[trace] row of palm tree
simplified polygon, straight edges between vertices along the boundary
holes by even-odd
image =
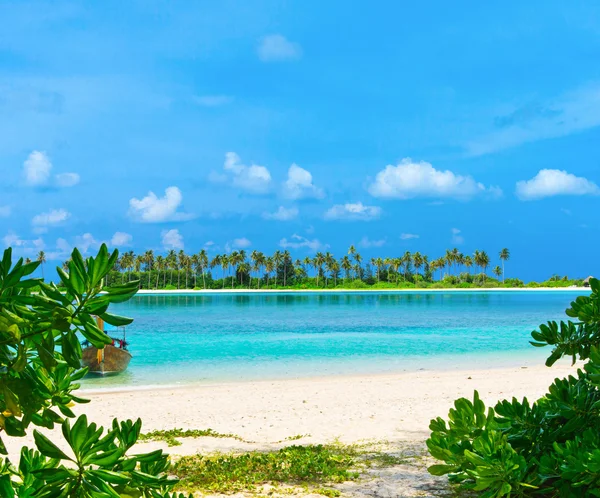
[[[318,286],[329,286],[331,282],[337,287],[340,277],[345,285],[349,281],[384,281],[396,283],[421,280],[432,282],[437,271],[441,280],[449,276],[470,275],[474,269],[485,276],[491,264],[491,257],[484,251],[477,250],[471,255],[465,255],[456,248],[448,250],[440,257],[433,259],[419,252],[408,252],[396,257],[374,257],[365,262],[355,246],[350,246],[347,253],[338,259],[329,252],[317,252],[313,257],[307,256],[302,259],[293,260],[289,251],[276,251],[270,256],[256,250],[249,253],[243,250],[210,256],[205,249],[193,254],[172,250],[163,255],[150,250],[140,254],[129,251],[122,254],[115,266],[114,270],[120,273],[122,279],[140,278],[142,287],[156,289],[170,286],[178,288],[198,288],[200,280],[203,288],[214,287],[216,280],[221,280],[219,285],[223,288],[227,285],[261,289],[261,285],[269,286],[274,280],[277,285],[285,287],[311,280]],[[497,254],[502,266],[497,265],[492,270],[493,274],[504,281],[504,263],[510,259],[510,251],[505,247]],[[37,258],[41,263],[45,263],[45,254],[41,250]]]

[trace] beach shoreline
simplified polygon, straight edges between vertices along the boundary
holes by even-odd
[[[329,443],[336,441],[351,444],[363,441],[396,441],[422,444],[429,434],[428,426],[431,419],[439,416],[446,417],[456,398],[463,397],[472,398],[474,390],[478,390],[485,403],[492,407],[499,399],[526,398],[532,401],[542,396],[556,377],[564,377],[575,372],[577,367],[562,364],[549,368],[543,365],[494,369],[464,369],[457,371],[423,371],[394,374],[237,382],[219,384],[193,385],[113,392],[80,392],[81,396],[92,401],[87,404],[76,405],[73,409],[77,415],[84,413],[93,421],[109,426],[113,419],[143,419],[144,431],[182,429],[212,429],[223,434],[234,434],[262,449],[300,434],[305,436],[302,443]],[[182,439],[182,445],[168,450],[178,455],[212,451],[231,451],[246,447],[235,440],[215,438]],[[162,447],[160,442],[154,442],[152,447]]]
[[[551,292],[565,291],[578,292],[591,292],[590,287],[541,287],[537,288],[519,287],[513,287],[509,288],[396,288],[381,288],[373,289],[369,288],[361,289],[182,289],[164,290],[140,289],[136,295],[167,295],[200,294],[267,294],[290,293],[305,293],[309,294],[328,293],[426,293],[463,292],[534,292],[538,291]]]

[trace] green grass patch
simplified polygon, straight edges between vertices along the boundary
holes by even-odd
[[[225,438],[235,439],[239,441],[245,441],[241,437],[234,434],[219,433],[211,429],[194,430],[172,429],[167,430],[157,430],[139,435],[139,441],[162,441],[166,442],[168,446],[178,446],[182,444],[177,438],[198,438],[202,437]]]
[[[356,460],[352,452],[336,446],[311,445],[303,446],[294,445],[272,452],[250,452],[237,455],[223,455],[205,456],[199,455],[183,457],[173,465],[172,471],[180,480],[179,486],[182,490],[195,491],[205,491],[227,493],[254,489],[258,486],[268,484],[318,485],[337,483],[357,479],[359,475],[354,469]],[[328,496],[336,496],[335,490],[327,491]]]

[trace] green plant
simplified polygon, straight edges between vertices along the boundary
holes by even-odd
[[[80,386],[76,382],[87,373],[80,365],[82,351],[77,333],[100,349],[112,341],[97,325],[94,317],[99,316],[107,323],[118,326],[132,323],[131,319],[111,314],[108,310],[110,304],[129,300],[137,291],[138,281],[107,287],[103,280],[118,259],[117,251],[110,254],[103,244],[97,256],[84,259],[76,248],[66,269],[57,268],[62,288],[35,278],[28,278],[43,261],[24,264],[22,258],[13,264],[11,248],[5,250],[0,265],[0,428],[7,437],[23,437],[31,424],[51,429],[58,424],[70,449],[67,454],[37,430],[33,432],[37,450],[23,448],[17,466],[6,457],[0,469],[0,497],[114,497],[123,496],[166,497],[176,481],[167,477],[168,459],[161,451],[127,457],[126,453],[137,441],[142,421],[113,422],[113,428],[106,432],[81,415],[73,425],[66,419],[75,417],[70,407],[75,403],[87,402],[72,393]],[[0,438],[0,453],[7,454],[5,446]]]
[[[321,445],[308,445],[306,446],[290,446],[274,452],[253,452],[236,455],[225,455],[207,456],[197,455],[180,458],[173,466],[173,473],[181,479],[179,486],[185,489],[204,490],[215,492],[231,492],[251,489],[256,486],[269,483],[306,484],[317,484],[333,482],[341,482],[358,478],[358,474],[350,470],[355,463],[354,458],[345,451]]]
[[[583,369],[565,379],[556,379],[544,397],[532,403],[527,400],[503,400],[487,411],[476,390],[472,401],[462,398],[456,401],[447,422],[438,417],[429,424],[432,433],[427,445],[432,456],[445,463],[431,466],[428,470],[435,475],[449,474],[450,481],[466,489],[478,492],[484,497],[521,496],[578,497],[600,496],[600,280],[591,279],[591,296],[579,296],[565,313],[575,321],[560,322],[548,322],[532,333],[532,345],[538,347],[553,346],[553,350],[545,364],[549,367],[564,356],[585,361]]]

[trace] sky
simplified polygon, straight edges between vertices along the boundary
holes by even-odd
[[[229,1],[32,2],[0,1],[0,247],[12,246],[16,254],[32,257],[41,249],[58,265],[75,246],[92,255],[103,241],[124,251],[208,250],[210,255],[243,248],[269,253],[287,248],[296,258],[327,250],[341,257],[353,243],[366,258],[419,251],[436,258],[454,246],[466,254],[485,249],[497,265],[499,251],[506,246],[512,254],[505,275],[540,281],[556,273],[573,277],[600,275],[600,64],[600,4],[592,1],[416,2]]]

